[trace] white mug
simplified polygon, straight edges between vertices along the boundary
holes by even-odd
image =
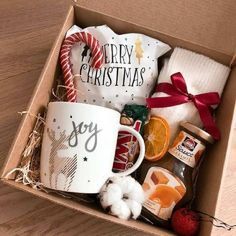
[[[62,102],[53,102],[48,104],[48,109],[45,128],[43,136],[41,155],[40,170],[41,181],[45,187],[57,190],[70,192],[83,193],[98,193],[103,185],[109,177],[115,176],[123,176],[128,175],[135,171],[140,165],[144,157],[145,149],[144,141],[139,133],[130,127],[120,125],[120,113],[111,109],[94,105],[78,103]],[[135,164],[129,169],[120,173],[113,173],[112,169],[115,153],[118,134],[120,130],[129,132],[137,138],[140,146],[140,154]]]

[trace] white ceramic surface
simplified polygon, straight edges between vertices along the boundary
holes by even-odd
[[[145,149],[144,142],[140,134],[132,128],[126,126],[120,125],[120,113],[114,110],[107,108],[93,105],[78,103],[58,102],[49,103],[48,110],[43,138],[41,154],[41,166],[40,171],[41,177],[41,181],[46,187],[58,190],[71,192],[84,193],[98,193],[105,182],[109,177],[116,175],[122,176],[130,174],[138,168],[144,157]],[[136,137],[139,142],[140,148],[140,154],[135,164],[129,169],[121,173],[113,173],[112,169],[115,153],[118,134],[119,130],[131,132]]]

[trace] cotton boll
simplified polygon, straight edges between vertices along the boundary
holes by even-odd
[[[110,178],[106,181],[109,182],[119,184],[120,180],[120,178],[124,178],[122,177],[114,176]]]
[[[104,185],[101,189],[99,196],[101,205],[105,210],[108,206],[110,209],[110,214],[122,219],[126,219],[130,218],[132,212],[132,218],[135,219],[140,215],[142,207],[142,203],[144,202],[144,193],[141,185],[130,176],[122,177],[115,176],[109,179]]]
[[[112,205],[113,201],[114,201],[107,192],[105,192],[101,195],[100,196],[100,202],[101,206],[105,209],[111,205]]]
[[[102,187],[100,190],[100,191],[99,195],[105,191],[106,191],[106,189],[108,185],[108,180]]]
[[[135,181],[135,183],[132,191],[128,194],[128,198],[132,199],[142,204],[144,202],[145,198],[144,192],[141,186],[138,182]]]
[[[127,204],[122,200],[121,200],[117,202],[111,206],[110,210],[112,215],[114,215],[121,219],[125,219],[125,220],[129,219],[129,218],[131,214],[131,212]]]
[[[122,196],[122,192],[120,186],[118,184],[114,183],[110,184],[109,184],[106,189],[106,193],[107,191],[110,195],[111,194],[117,195],[121,197]]]
[[[135,178],[134,180],[131,176],[128,176],[124,177],[116,177],[114,180],[114,182],[118,184],[121,187],[123,194],[127,194],[133,191],[133,189],[135,186],[135,181],[136,183]]]
[[[119,186],[119,185],[112,183],[113,184],[109,184],[106,188],[106,190],[103,190],[100,194],[100,202],[103,208],[108,208],[106,207],[110,206],[115,203],[121,199],[123,195],[120,187]]]
[[[136,218],[141,214],[142,206],[141,204],[131,199],[126,199],[124,200],[127,205],[129,208],[132,214],[132,218],[134,219],[138,219]]]

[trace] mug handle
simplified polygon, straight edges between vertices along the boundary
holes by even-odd
[[[128,126],[120,125],[119,126],[119,131],[126,131],[130,133],[135,136],[139,143],[140,151],[139,155],[135,163],[132,167],[127,170],[118,173],[114,173],[113,171],[113,176],[125,176],[129,175],[135,171],[141,164],[144,158],[145,150],[145,146],[144,141],[141,135],[133,128]]]

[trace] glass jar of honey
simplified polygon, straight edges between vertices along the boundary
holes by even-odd
[[[193,199],[196,179],[201,157],[205,151],[206,147],[214,142],[213,137],[208,133],[188,122],[183,122],[180,126],[181,130],[177,136],[164,157],[156,162],[152,162],[145,160],[142,164],[139,170],[138,175],[139,180],[145,192],[146,200],[143,206],[142,217],[154,224],[158,224],[164,226],[169,226],[169,220],[174,209],[181,207],[189,203]]]

